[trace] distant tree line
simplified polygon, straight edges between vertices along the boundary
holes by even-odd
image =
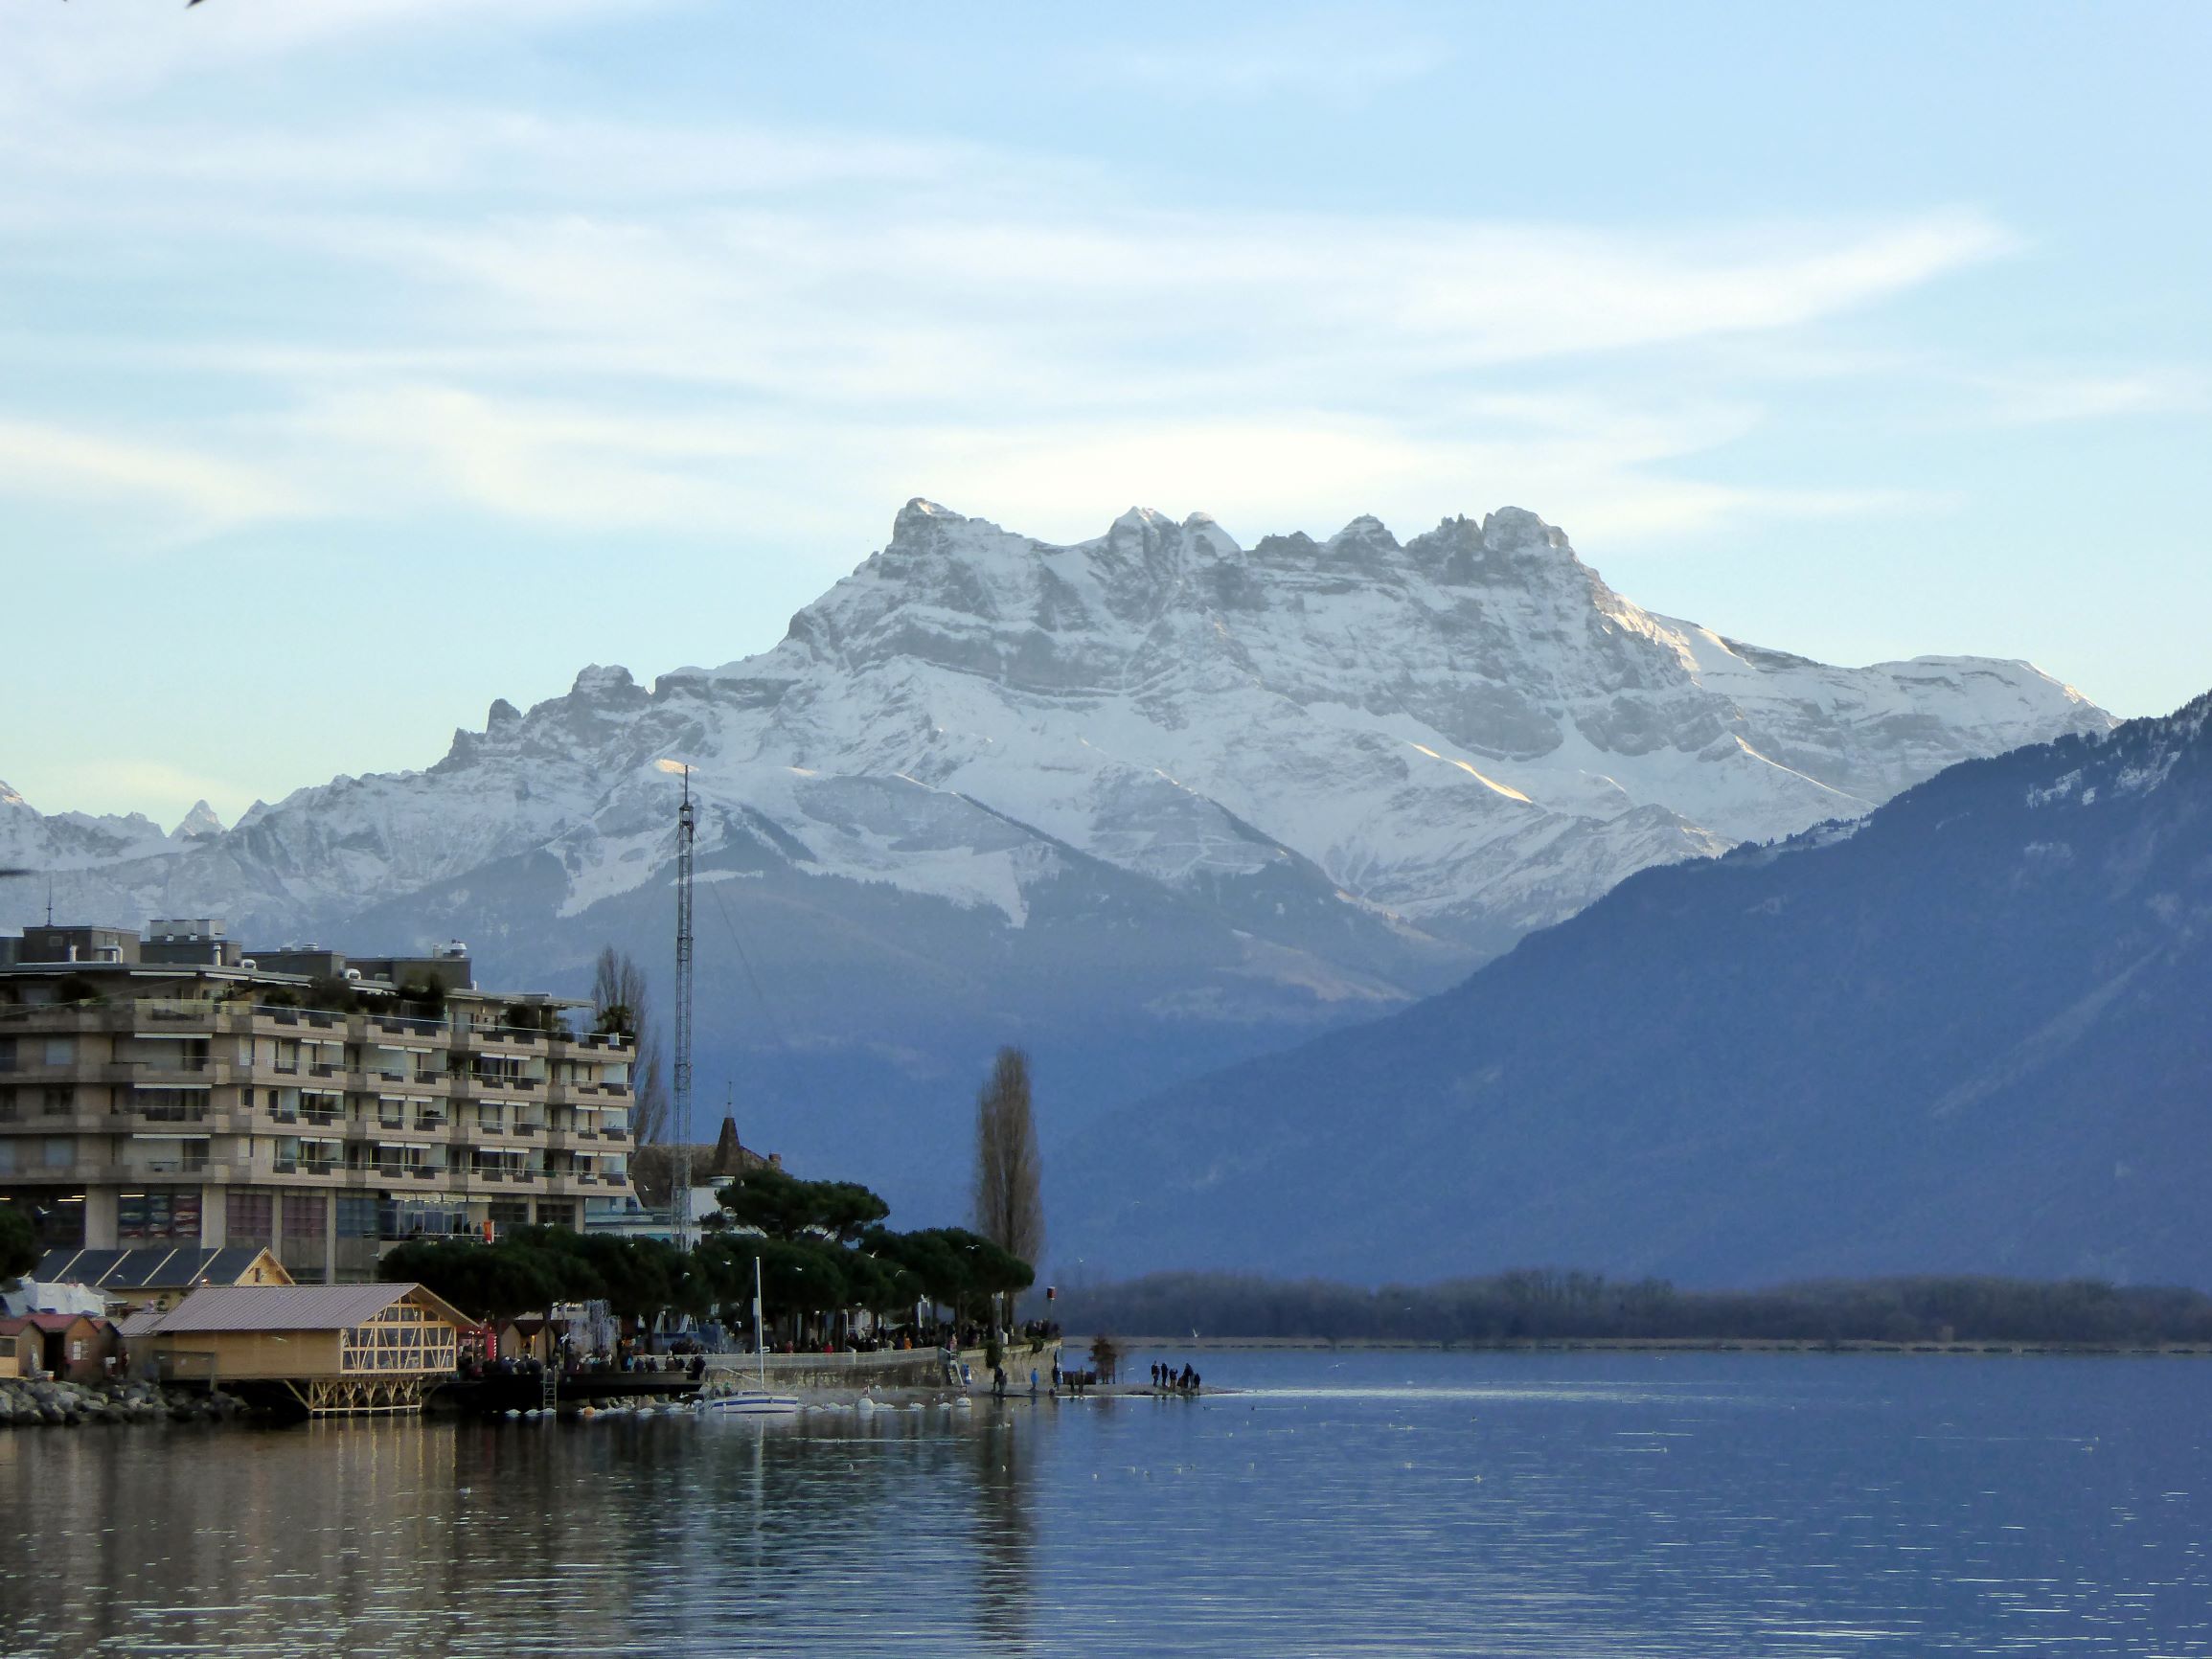
[[[1417,1286],[1364,1288],[1319,1281],[1288,1282],[1235,1274],[1169,1273],[1060,1293],[1060,1318],[1072,1328],[1160,1335],[1192,1331],[1218,1337],[1478,1343],[1552,1339],[1762,1340],[1813,1342],[1983,1342],[2109,1345],[2212,1342],[2212,1297],[2184,1288],[2118,1286],[2099,1281],[2033,1282],[1996,1278],[1934,1276],[1812,1282],[1742,1291],[1689,1291],[1655,1278],[1618,1283],[1593,1273],[1531,1268]]]

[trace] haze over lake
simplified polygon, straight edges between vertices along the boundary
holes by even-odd
[[[788,1427],[636,1420],[581,1424],[334,1423],[289,1430],[23,1432],[0,1439],[0,1622],[11,1654],[179,1654],[943,1651],[1227,1653],[1397,1650],[1498,1655],[2195,1653],[2212,1652],[2212,1462],[2201,1424],[2206,1371],[2185,1359],[1301,1352],[1199,1353],[1208,1380],[1253,1390],[1197,1401],[1127,1399],[805,1416]]]

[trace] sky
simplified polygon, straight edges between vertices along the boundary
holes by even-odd
[[[2123,716],[2163,712],[2212,686],[2212,535],[2201,497],[2212,445],[2212,223],[2204,186],[2212,9],[2199,5],[777,7],[698,0],[0,0],[0,776],[43,810],[144,811],[169,824],[203,796],[224,816],[337,774],[427,766],[499,696],[522,706],[562,693],[585,664],[720,665],[772,646],[792,614],[883,542],[899,505],[917,494],[1053,541],[1094,535],[1129,505],[1211,513],[1243,541],[1377,513],[1402,534],[1511,503],[1541,513],[1631,600],[1760,644],[1850,664],[1945,651],[2028,658]]]

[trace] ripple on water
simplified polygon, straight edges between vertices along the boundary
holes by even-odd
[[[126,1429],[0,1436],[0,1524],[13,1565],[0,1579],[7,1653],[172,1655],[676,1653],[938,1650],[957,1644],[1010,1652],[1582,1655],[2208,1653],[2207,1472],[2197,1367],[2108,1362],[1748,1355],[1393,1354],[1207,1355],[1208,1375],[1254,1390],[1182,1403],[1094,1398],[1081,1410],[1022,1400],[958,1413],[818,1413],[775,1424],[628,1418],[587,1425],[388,1423],[202,1435]]]

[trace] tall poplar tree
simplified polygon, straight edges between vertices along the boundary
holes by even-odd
[[[1023,1262],[1035,1265],[1046,1240],[1040,1188],[1041,1166],[1033,1115],[1027,1055],[1017,1047],[999,1050],[992,1074],[978,1095],[974,1182],[972,1195],[974,1227],[979,1234]]]

